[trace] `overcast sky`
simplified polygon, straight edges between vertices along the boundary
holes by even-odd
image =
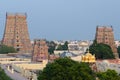
[[[49,40],[93,40],[95,36],[96,26],[98,25],[102,26],[105,25],[110,26],[112,25],[114,29],[115,37],[116,40],[120,40],[120,0],[0,0],[0,39],[2,39],[4,31],[5,25],[6,12],[13,13],[27,13],[27,19],[29,31],[29,34],[31,39],[40,38],[45,38]]]

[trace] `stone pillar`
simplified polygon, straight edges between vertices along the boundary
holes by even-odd
[[[11,71],[12,75],[14,73],[14,69],[12,67]]]
[[[8,64],[7,69],[9,72],[10,70],[10,66]]]

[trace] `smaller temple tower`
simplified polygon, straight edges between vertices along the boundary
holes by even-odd
[[[42,62],[44,60],[48,59],[48,47],[45,40],[43,39],[38,39],[34,40],[34,45],[33,50],[32,61],[37,62]]]

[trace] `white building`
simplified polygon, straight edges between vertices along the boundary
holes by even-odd
[[[120,41],[116,40],[115,42],[114,40],[116,47],[120,46]]]

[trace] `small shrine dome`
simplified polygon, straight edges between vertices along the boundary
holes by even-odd
[[[95,55],[92,55],[89,51],[84,55],[82,57],[82,62],[85,62],[92,63],[96,62]]]

